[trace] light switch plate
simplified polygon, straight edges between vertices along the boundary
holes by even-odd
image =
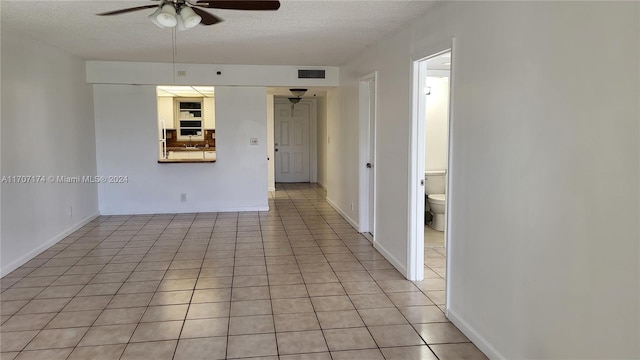
[[[251,138],[250,141],[250,145],[258,145],[258,138]]]

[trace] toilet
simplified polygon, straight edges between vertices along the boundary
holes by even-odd
[[[430,225],[434,230],[440,231],[444,231],[445,227],[446,194],[446,170],[432,170],[428,171],[425,171],[425,193],[427,197],[427,202],[429,207],[428,211],[432,214],[432,219]]]

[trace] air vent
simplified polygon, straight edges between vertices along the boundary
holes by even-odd
[[[325,79],[325,70],[298,70],[298,78],[301,79]]]

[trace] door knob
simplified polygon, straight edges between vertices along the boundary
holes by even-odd
[[[372,164],[371,163],[367,163],[366,166],[366,168],[372,168]]]
[[[278,149],[276,149],[273,151],[278,152]]]

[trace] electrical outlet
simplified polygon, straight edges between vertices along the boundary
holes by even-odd
[[[73,207],[71,206],[69,206],[69,217],[70,219],[73,215]]]
[[[258,138],[251,138],[250,141],[250,145],[258,145]]]
[[[188,73],[184,70],[180,70],[178,71],[177,72],[177,76],[186,76],[187,74]]]
[[[182,202],[186,202],[187,200],[187,194],[185,193],[181,193],[180,196],[180,201]]]
[[[351,201],[350,206],[351,211],[355,210],[354,209],[354,203],[352,202]]]

